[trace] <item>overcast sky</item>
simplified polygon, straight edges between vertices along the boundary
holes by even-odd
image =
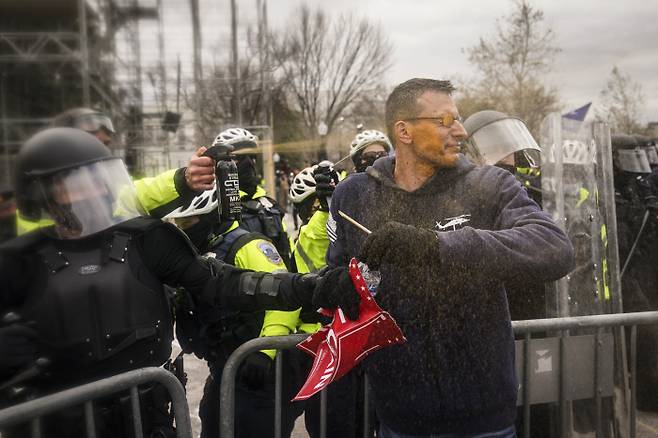
[[[643,122],[658,121],[658,0],[532,0],[531,4],[545,12],[545,24],[555,31],[555,45],[562,50],[555,58],[553,71],[545,80],[558,89],[565,112],[591,101],[596,103],[614,64],[642,86],[646,99],[646,109]],[[475,73],[463,50],[478,43],[479,38],[495,34],[495,19],[508,14],[513,10],[513,0],[469,0],[461,1],[415,0],[268,0],[270,27],[282,27],[293,12],[302,2],[314,7],[322,7],[334,15],[352,11],[361,16],[366,16],[384,28],[394,46],[393,65],[386,77],[388,84],[395,84],[412,77],[448,78],[452,77],[473,78]],[[228,56],[230,28],[229,0],[200,0],[205,59],[210,56],[220,59]],[[168,66],[179,53],[185,64],[191,55],[191,37],[188,0],[164,0],[167,55]],[[241,30],[256,23],[255,0],[237,0]],[[146,62],[155,54],[155,28],[145,23],[142,27],[147,52],[144,57]],[[188,60],[185,71],[191,68]]]

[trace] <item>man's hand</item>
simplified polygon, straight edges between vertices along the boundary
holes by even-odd
[[[200,147],[190,159],[185,171],[185,178],[187,185],[192,191],[199,192],[212,189],[214,185],[215,178],[214,173],[214,165],[213,161],[210,157],[202,156],[207,149],[204,147]]]
[[[330,270],[317,279],[313,293],[313,297],[312,301],[314,306],[329,309],[341,308],[346,316],[351,320],[357,320],[359,315],[359,308],[360,298],[353,284],[346,267],[338,267]]]
[[[419,258],[427,257],[432,251],[438,249],[438,241],[437,236],[433,231],[403,224],[398,222],[390,221],[368,236],[361,250],[359,259],[367,264],[372,269],[378,269],[383,262],[400,266],[404,265],[415,264]]]
[[[240,380],[248,389],[253,390],[261,389],[270,377],[273,361],[269,356],[259,351],[249,355],[246,359],[240,370]]]

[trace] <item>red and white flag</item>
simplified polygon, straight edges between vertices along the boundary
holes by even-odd
[[[309,398],[326,387],[333,381],[343,376],[368,355],[377,350],[391,345],[404,343],[406,339],[393,318],[379,307],[368,289],[365,281],[359,269],[357,260],[353,257],[349,265],[349,273],[355,287],[361,298],[359,312],[359,317],[357,321],[353,321],[346,318],[341,309],[336,309],[333,314],[333,319],[330,325],[326,326],[296,346],[315,358],[313,366],[305,383],[294,400],[304,400]]]

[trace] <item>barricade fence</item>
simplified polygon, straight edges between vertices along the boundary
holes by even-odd
[[[594,434],[598,437],[611,436],[610,429],[615,427],[618,433],[612,432],[612,436],[636,437],[636,420],[635,407],[637,352],[637,325],[658,325],[658,312],[636,312],[630,313],[597,315],[518,321],[512,321],[512,327],[516,336],[523,338],[516,341],[516,365],[519,384],[518,405],[522,406],[523,428],[518,434],[525,438],[531,437],[531,405],[553,403],[559,407],[557,421],[558,437],[570,437],[571,419],[570,404],[576,401],[593,400],[595,404]],[[286,336],[254,339],[242,345],[230,356],[223,370],[220,395],[220,437],[225,438],[234,438],[236,377],[242,361],[251,353],[267,349],[276,349],[275,370],[275,410],[274,429],[276,438],[282,437],[282,392],[283,370],[282,350],[295,348],[308,335],[292,335]],[[611,399],[617,392],[629,392],[629,399],[626,408],[629,419],[628,424],[619,421],[613,426],[605,426],[602,415],[604,398]],[[364,392],[363,426],[364,437],[370,436],[369,399],[368,383],[366,378]],[[321,391],[321,438],[326,437],[327,411],[326,391]],[[625,374],[626,366],[625,354],[618,355],[619,350],[625,351],[624,327],[630,328],[630,348],[629,373]],[[616,389],[615,373],[621,373],[626,384]],[[543,334],[533,338],[532,334]]]
[[[531,405],[551,403],[558,405],[558,436],[570,437],[572,416],[571,403],[583,400],[593,400],[595,408],[595,431],[597,437],[610,436],[636,436],[636,400],[637,326],[642,325],[658,325],[658,312],[638,312],[520,321],[511,322],[515,335],[523,338],[516,341],[516,362],[519,385],[518,403],[522,408],[523,428],[519,436],[530,437],[531,423]],[[95,438],[94,400],[129,390],[135,437],[142,438],[142,424],[138,386],[148,383],[159,383],[165,387],[171,398],[178,438],[192,438],[189,410],[184,388],[175,376],[162,368],[142,368],[29,401],[0,410],[0,430],[15,425],[29,422],[33,438],[41,437],[40,418],[76,406],[84,406],[87,437]],[[236,377],[243,360],[253,352],[268,349],[276,349],[275,368],[275,394],[274,431],[277,438],[282,436],[282,424],[283,396],[283,366],[282,350],[292,349],[309,335],[300,334],[288,336],[257,338],[243,344],[230,356],[223,370],[220,395],[220,434],[222,438],[234,437]],[[604,401],[620,397],[622,408],[628,416],[628,422],[616,420],[615,425],[605,424],[602,416]],[[364,390],[363,429],[365,437],[370,436],[369,389],[366,377]],[[320,436],[326,437],[327,415],[327,391],[321,391]],[[630,358],[626,361],[624,328],[630,328]]]
[[[131,371],[18,404],[4,409],[0,410],[0,431],[12,426],[29,422],[31,438],[39,438],[43,436],[41,429],[41,418],[54,413],[65,411],[72,407],[83,405],[86,437],[95,438],[97,433],[94,415],[94,401],[115,394],[129,390],[132,415],[133,433],[136,438],[143,438],[139,393],[138,386],[150,383],[157,383],[162,385],[167,391],[170,397],[175,421],[177,438],[192,438],[192,434],[189,411],[185,394],[185,390],[179,380],[170,372],[162,368],[150,367]]]

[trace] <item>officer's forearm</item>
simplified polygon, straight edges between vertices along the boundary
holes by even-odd
[[[267,309],[278,310],[293,310],[303,307],[312,306],[312,294],[315,283],[313,277],[289,273],[275,273],[245,272],[240,275],[239,281],[236,288],[235,280],[231,282],[231,287],[221,287],[218,291],[218,303],[221,307],[245,311],[254,311]]]

